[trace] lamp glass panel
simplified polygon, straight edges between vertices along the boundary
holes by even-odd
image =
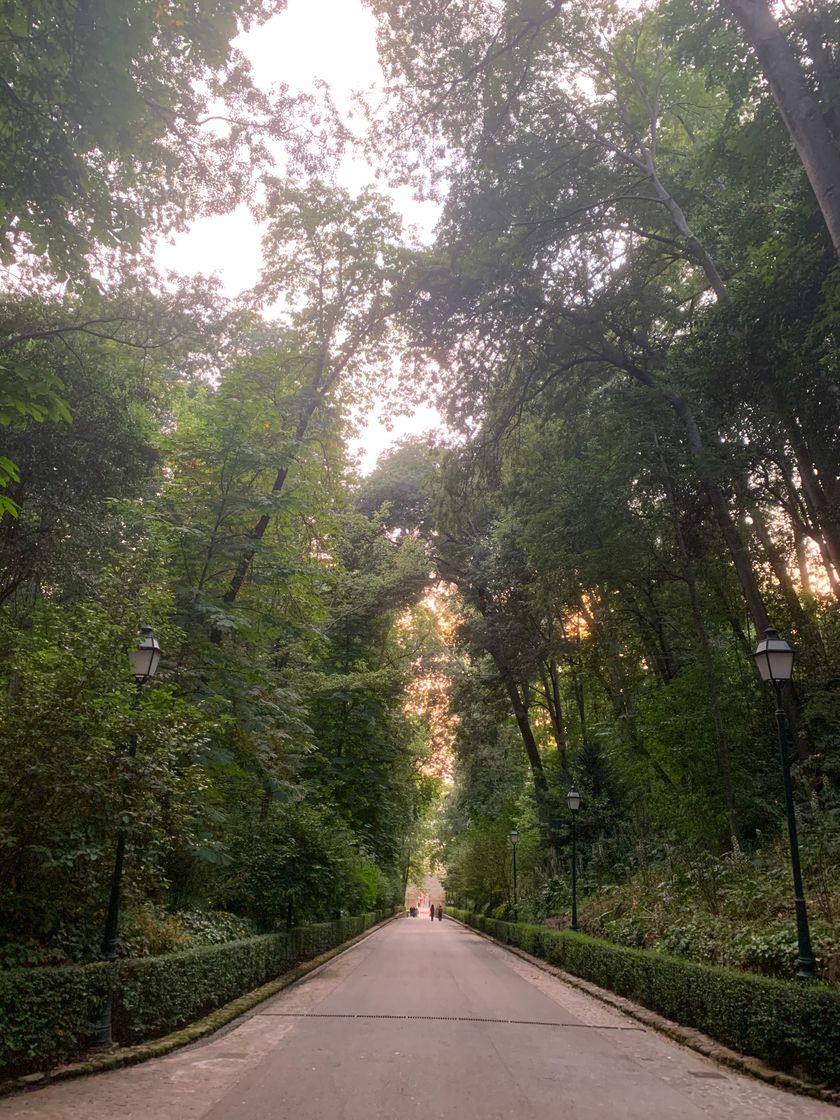
[[[146,681],[153,677],[157,670],[161,655],[160,647],[153,634],[151,628],[145,627],[140,634],[137,648],[129,652],[129,660],[132,673],[138,681]]]
[[[772,680],[770,663],[769,662],[764,649],[762,648],[756,650],[754,657],[762,681],[767,682]],[[764,643],[759,644],[763,647]]]
[[[754,658],[760,675],[763,681],[783,682],[791,679],[792,675],[794,659],[794,652],[790,645],[774,631],[768,631],[767,636],[757,644],[754,654]]]
[[[144,647],[129,652],[129,658],[132,674],[139,679],[145,679],[149,674],[149,670],[151,659],[151,651]]]
[[[579,809],[581,801],[581,795],[574,789],[569,791],[567,798],[567,803],[570,811],[575,812]]]
[[[789,680],[792,675],[793,662],[794,658],[793,652],[789,647],[787,650],[781,649],[768,649],[766,656],[772,680],[778,681]]]

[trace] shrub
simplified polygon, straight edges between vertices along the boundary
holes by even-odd
[[[253,920],[266,930],[276,929],[292,913],[297,921],[316,921],[339,913],[345,908],[356,913],[363,912],[366,885],[359,874],[360,863],[356,844],[348,827],[326,809],[300,804],[274,804],[266,820],[253,823],[231,845],[231,863],[220,871],[218,900],[225,908]]]
[[[121,923],[119,943],[119,952],[121,956],[132,957],[136,956],[157,955],[187,948],[190,939],[178,916],[158,910],[154,905],[148,902],[141,907],[133,909],[127,908]]]
[[[209,945],[155,957],[123,959],[112,965],[101,962],[87,965],[0,971],[0,1075],[47,1067],[76,1054],[88,1038],[100,1013],[109,984],[114,980],[113,1036],[121,1045],[173,1031],[293,968],[297,963],[310,959],[364,931],[388,914],[387,910],[218,945]]]
[[[738,966],[770,976],[787,977],[793,973],[798,955],[798,942],[795,924],[789,924],[769,929],[744,931],[732,939]],[[819,920],[811,922],[811,939],[816,953],[817,971],[820,977],[834,982],[838,980],[836,962],[840,941],[837,928]]]
[[[260,932],[256,924],[251,920],[222,911],[207,911],[194,910],[178,912],[177,917],[181,925],[189,936],[189,948],[201,945],[215,945],[249,938],[255,936]]]
[[[450,908],[451,915],[507,944],[517,945],[566,971],[633,1000],[680,1023],[698,1029],[734,1049],[757,1057],[777,1068],[840,1087],[840,991],[822,984],[804,985],[680,959],[659,952],[620,946],[580,934],[500,921]]]
[[[121,962],[118,970],[114,1006],[114,1035],[122,1044],[161,1034],[181,1026],[293,967],[297,960],[291,940],[282,934],[263,936],[217,946],[203,946],[180,953],[148,958],[134,958]]]
[[[794,970],[798,952],[798,942],[795,928],[784,927],[771,930],[747,930],[737,938],[736,947],[739,961],[746,969],[766,975],[782,977],[789,976]]]
[[[715,930],[702,921],[693,920],[673,923],[665,927],[656,947],[669,954],[681,957],[686,957],[696,960],[720,962],[714,960],[720,949],[714,935]]]
[[[644,944],[645,931],[634,915],[627,916],[603,922],[602,929],[605,936],[611,941],[623,946],[640,947]]]

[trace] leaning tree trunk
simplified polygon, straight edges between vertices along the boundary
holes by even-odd
[[[602,338],[601,345],[605,359],[617,369],[621,369],[639,384],[656,393],[669,405],[684,426],[688,445],[700,482],[708,499],[730,555],[756,632],[762,635],[770,624],[769,617],[747,547],[729,507],[726,497],[717,480],[709,462],[709,453],[704,443],[700,428],[691,405],[682,394],[658,381],[651,372],[629,359],[613,344]]]
[[[491,656],[507,693],[525,749],[531,771],[540,830],[544,845],[551,854],[556,856],[556,837],[551,815],[549,796],[549,787],[537,742],[530,724],[528,709],[522,698],[514,676],[498,652],[491,650]]]
[[[257,552],[270,523],[270,514],[264,513],[246,534],[248,543],[240,555],[222,600],[226,606],[233,606],[251,570]],[[310,423],[320,401],[320,397],[315,393],[309,403],[301,415],[293,437],[293,448],[298,449],[303,443]],[[272,489],[272,494],[276,496],[282,492],[288,476],[289,466],[285,465],[278,469]],[[209,637],[214,644],[222,643],[223,631],[214,626]]]
[[[825,119],[822,108],[810,88],[803,68],[786,36],[772,14],[767,0],[723,0],[723,4],[736,18],[754,51],[812,187],[836,252],[840,258],[840,153]]]
[[[753,524],[753,528],[773,572],[794,626],[813,657],[824,663],[827,655],[821,635],[800,601],[785,560],[772,538],[763,515],[754,502],[748,500],[746,504]]]

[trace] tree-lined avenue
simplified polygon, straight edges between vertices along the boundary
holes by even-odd
[[[658,1035],[452,921],[432,922],[424,918],[393,921],[300,983],[265,1004],[248,1020],[209,1041],[141,1066],[65,1083],[0,1102],[1,1120],[239,1120],[267,1120],[271,1118],[369,1120],[434,1116],[438,1120],[529,1120],[614,1118],[618,1120],[699,1120],[705,1118],[816,1120],[838,1115],[832,1106],[790,1095],[718,1066]]]

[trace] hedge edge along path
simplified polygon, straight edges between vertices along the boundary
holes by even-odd
[[[691,962],[650,951],[627,948],[576,933],[496,920],[448,907],[447,915],[533,964],[581,990],[712,1059],[777,1086],[837,1104],[840,1060],[840,993],[822,984],[803,988],[799,984]],[[733,1049],[733,1026],[727,1015],[755,1020],[759,1027],[751,1033],[753,1041],[762,1037],[774,1044],[769,1050],[790,1060],[783,1064],[796,1072],[786,1072],[757,1049]],[[656,994],[638,983],[638,970],[647,981],[652,968],[668,973],[675,965],[682,974],[681,996],[688,996],[688,1001],[651,998]],[[725,1017],[710,1026],[706,1016],[711,1008]],[[601,970],[612,973],[610,983],[601,978],[600,985],[591,978]],[[731,1002],[725,996],[729,982],[734,990]],[[613,969],[603,969],[604,959],[611,959]],[[673,1007],[689,1010],[678,1018]],[[813,1015],[801,1015],[810,1003]],[[661,988],[668,991],[667,976]],[[709,987],[716,998],[708,999]],[[524,941],[532,951],[521,947]],[[774,1014],[767,1018],[768,1007]]]
[[[81,1060],[0,1081],[0,1096],[90,1074],[137,1064],[153,1058],[165,1056],[175,1050],[212,1034],[245,1015],[263,1002],[319,968],[365,939],[384,925],[402,915],[402,907],[393,912],[359,917],[375,919],[358,933],[264,984],[218,1007],[206,1015],[164,1036],[99,1054],[94,1054]],[[324,925],[336,925],[340,923],[324,923]]]

